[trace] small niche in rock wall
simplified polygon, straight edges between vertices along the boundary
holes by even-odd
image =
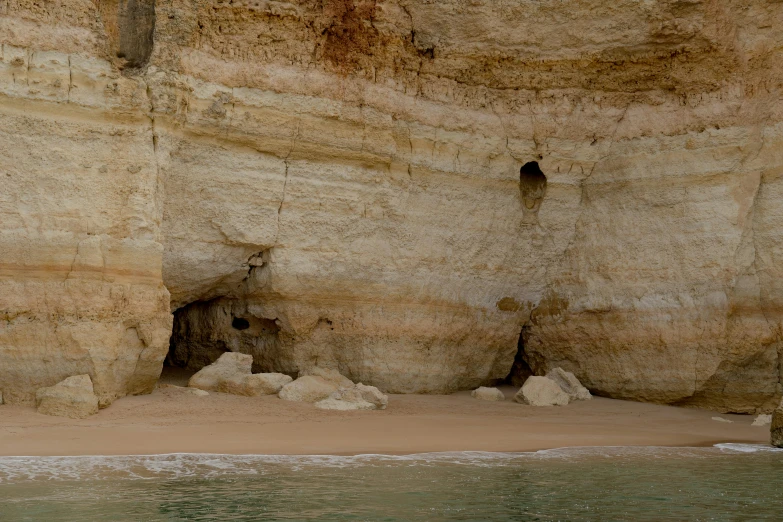
[[[147,64],[153,49],[153,41],[156,18],[155,9],[155,0],[100,0],[100,9],[103,22],[110,46],[111,53],[115,58],[115,65],[122,70],[132,70],[142,68]]]
[[[535,221],[535,217],[545,196],[547,184],[547,179],[536,161],[532,161],[524,164],[520,169],[520,177],[519,186],[522,209],[526,217],[526,221]]]

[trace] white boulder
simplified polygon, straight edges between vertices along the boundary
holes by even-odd
[[[254,396],[269,395],[279,393],[284,386],[294,380],[288,375],[277,373],[262,373],[260,374],[240,375],[229,377],[221,381],[217,387],[217,391],[225,393],[247,396]]]
[[[531,376],[526,381],[514,398],[515,401],[521,403],[533,406],[566,406],[569,402],[569,396],[560,387],[556,382],[546,377],[536,376]]]
[[[225,381],[234,377],[251,374],[252,356],[247,354],[231,352],[226,352],[219,357],[217,361],[210,365],[203,368],[192,376],[188,383],[189,387],[197,388],[208,391],[218,391],[221,382]]]
[[[327,398],[315,403],[315,407],[320,409],[339,410],[345,411],[350,410],[373,410],[377,409],[376,405],[364,399],[362,392],[355,387],[343,388],[334,392]]]
[[[388,396],[382,393],[378,388],[360,383],[358,383],[355,388],[363,400],[374,405],[375,409],[384,410],[388,404]]]
[[[505,401],[505,395],[499,389],[491,387],[479,387],[471,392],[471,396],[477,399],[487,401]]]
[[[557,367],[547,373],[546,377],[552,380],[559,385],[562,390],[568,395],[571,401],[578,400],[590,400],[592,397],[588,389],[582,385],[580,381],[576,378],[574,374]]]
[[[752,426],[766,426],[771,424],[772,420],[772,414],[761,414],[756,417],[752,423]]]
[[[337,388],[348,388],[354,386],[354,383],[349,379],[341,374],[336,370],[314,366],[300,371],[299,377],[308,376],[314,376],[319,377],[328,382]]]
[[[291,401],[315,403],[327,398],[338,389],[336,386],[320,377],[311,375],[306,375],[295,380],[283,386],[278,395],[282,399]]]
[[[42,414],[79,419],[85,418],[98,412],[98,399],[94,393],[93,384],[89,375],[70,376],[54,386],[38,389],[36,395],[36,401],[37,411]]]

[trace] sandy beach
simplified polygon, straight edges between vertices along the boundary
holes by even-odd
[[[474,400],[467,391],[449,395],[390,395],[387,410],[344,412],[317,410],[313,405],[280,400],[275,396],[254,398],[212,393],[206,397],[194,396],[184,389],[164,386],[145,396],[125,397],[89,419],[77,420],[40,415],[31,407],[0,405],[0,455],[113,455],[185,453],[264,454],[400,454],[454,451],[486,451],[517,452],[562,447],[636,445],[671,446],[703,446],[722,442],[769,443],[769,427],[752,427],[753,416],[718,414],[716,412],[598,398],[561,407],[534,408],[513,402],[514,387],[501,387],[507,398],[503,403]],[[716,415],[734,421],[730,424],[712,420]],[[168,382],[182,382],[171,377]]]

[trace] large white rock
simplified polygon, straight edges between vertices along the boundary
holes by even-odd
[[[246,354],[230,352],[226,352],[219,357],[214,363],[201,369],[189,379],[188,386],[208,391],[219,391],[218,389],[224,381],[234,378],[247,376],[251,374],[251,368],[253,360],[252,356]]]
[[[761,427],[766,426],[771,424],[772,420],[772,414],[759,414],[754,420],[751,425],[753,426],[757,426]]]
[[[338,389],[336,386],[320,377],[314,376],[303,376],[283,386],[278,395],[282,399],[290,401],[314,403],[327,398]]]
[[[364,401],[368,402],[374,405],[376,409],[382,410],[386,409],[388,402],[388,396],[382,393],[378,388],[358,383],[354,388]]]
[[[285,385],[293,381],[291,377],[287,375],[278,373],[260,373],[262,374],[240,375],[226,378],[219,383],[217,387],[217,391],[231,394],[249,396],[256,396],[278,394]]]
[[[90,376],[86,375],[71,376],[53,386],[39,389],[36,393],[36,401],[37,411],[42,414],[80,419],[85,418],[98,412],[98,399],[94,393],[93,385]]]
[[[344,411],[353,410],[373,410],[378,409],[376,405],[364,399],[364,394],[359,389],[355,387],[340,389],[331,394],[328,398],[315,403],[315,407],[319,409],[340,410]]]
[[[471,396],[477,399],[487,401],[505,401],[505,395],[499,389],[491,387],[479,387],[471,392]]]
[[[546,377],[536,376],[530,376],[513,399],[514,401],[533,406],[566,406],[569,402],[569,397],[560,387],[556,382]]]
[[[582,385],[573,373],[565,371],[558,367],[546,373],[546,377],[557,383],[560,387],[569,397],[570,401],[579,400],[588,400],[592,398],[589,390]]]

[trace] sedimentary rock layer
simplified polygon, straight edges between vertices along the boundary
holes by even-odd
[[[745,411],[769,409],[781,392],[781,354],[783,147],[783,3],[762,1],[569,2],[364,0],[87,2],[68,0],[49,6],[11,0],[0,6],[0,172],[8,179],[0,193],[3,256],[0,273],[0,389],[9,400],[29,400],[36,387],[53,384],[68,375],[89,373],[103,402],[149,389],[168,350],[167,338],[174,310],[172,362],[199,368],[228,349],[254,354],[254,370],[295,374],[311,365],[334,367],[352,379],[392,392],[439,392],[478,387],[508,376],[524,328],[521,357],[538,375],[561,366],[599,395]]]

